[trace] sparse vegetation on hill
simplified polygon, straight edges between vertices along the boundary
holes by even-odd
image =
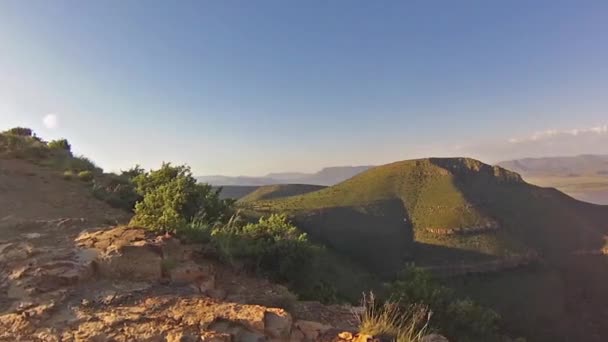
[[[492,310],[483,307],[468,299],[457,298],[453,290],[440,284],[437,280],[433,279],[429,273],[417,268],[410,266],[400,273],[397,279],[390,284],[389,295],[392,301],[400,305],[405,312],[410,306],[417,304],[423,304],[427,306],[432,314],[430,325],[453,340],[462,341],[496,341],[500,338],[498,324],[500,319],[498,314]]]
[[[32,163],[55,170],[66,180],[78,179],[83,181],[97,198],[102,200],[117,208],[132,211],[136,202],[141,197],[135,192],[135,188],[131,181],[132,177],[127,174],[118,175],[110,173],[106,173],[91,160],[83,156],[74,156],[71,150],[71,145],[67,139],[60,139],[47,142],[36,136],[34,132],[28,128],[17,127],[0,133],[0,157],[25,160]]]

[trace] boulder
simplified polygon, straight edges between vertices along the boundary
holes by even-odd
[[[292,319],[290,314],[283,310],[279,309],[268,309],[264,314],[264,330],[269,336],[277,338],[286,338],[290,335],[292,323]]]
[[[318,322],[303,320],[299,320],[294,323],[294,327],[300,331],[301,331],[305,338],[308,340],[314,341],[321,335],[332,328],[331,326],[323,324]]]
[[[196,282],[204,278],[208,278],[213,275],[213,270],[210,264],[205,266],[200,265],[192,261],[188,261],[180,262],[178,260],[178,264],[172,267],[167,270],[168,275],[171,281],[175,283],[179,283],[183,284]]]

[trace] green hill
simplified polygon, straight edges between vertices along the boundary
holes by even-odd
[[[249,194],[259,188],[259,186],[245,186],[235,185],[237,186],[230,185],[225,186],[213,187],[216,189],[221,187],[220,198],[225,199],[233,199],[237,200]]]
[[[263,212],[274,211],[290,213],[302,228],[312,236],[374,269],[389,273],[397,270],[407,261],[415,261],[420,264],[455,263],[466,261],[488,260],[532,253],[554,256],[579,250],[600,250],[603,245],[602,234],[607,228],[603,220],[608,217],[608,210],[604,207],[579,202],[553,189],[544,189],[525,183],[518,174],[471,159],[463,158],[432,158],[397,162],[373,168],[337,185],[306,194],[271,200],[248,201],[245,205],[250,209]],[[369,250],[381,250],[380,255],[370,255]]]
[[[585,340],[590,325],[603,324],[608,295],[604,289],[608,284],[608,258],[600,252],[606,245],[605,237],[608,233],[608,207],[578,201],[556,190],[527,184],[517,173],[466,158],[432,158],[397,162],[373,168],[337,185],[307,194],[277,199],[242,203],[247,209],[259,212],[285,212],[314,239],[349,257],[376,274],[390,278],[409,261],[435,272],[460,293],[495,309],[503,316],[505,326],[509,331],[538,340]]]
[[[326,186],[303,184],[278,184],[274,185],[263,186],[259,187],[252,192],[240,198],[239,202],[251,202],[264,200],[268,200],[299,195],[305,194],[323,189]]]

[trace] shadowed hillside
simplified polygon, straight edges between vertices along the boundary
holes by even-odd
[[[281,211],[290,213],[299,225],[313,237],[353,258],[377,273],[388,275],[400,269],[406,262],[413,261],[441,276],[458,276],[449,281],[469,295],[487,305],[498,307],[509,327],[526,335],[546,339],[564,334],[576,339],[589,333],[575,320],[573,312],[587,315],[603,313],[600,302],[590,303],[585,298],[605,298],[597,286],[585,284],[608,284],[608,277],[601,254],[606,243],[604,236],[608,231],[608,207],[580,202],[554,189],[547,189],[528,184],[516,173],[467,158],[431,158],[398,162],[376,167],[337,185],[318,191],[298,196],[248,203],[249,208],[262,212]],[[536,332],[528,323],[537,319],[549,322],[546,326],[560,325],[551,331]],[[520,294],[515,296],[501,294],[512,289]],[[525,265],[532,265],[522,271],[516,271]],[[482,275],[463,277],[459,276],[478,273]],[[528,298],[536,298],[531,305]],[[555,302],[556,298],[563,298],[562,302]]]
[[[475,259],[498,258],[536,253],[548,256],[557,256],[579,250],[600,250],[604,243],[602,235],[606,230],[606,208],[577,201],[553,189],[544,189],[525,183],[518,174],[471,159],[459,158],[440,159],[433,158],[399,162],[377,167],[335,186],[307,194],[274,200],[263,200],[246,204],[249,208],[259,211],[285,211],[291,213],[311,235],[375,268],[394,271],[407,260],[414,260],[420,264],[435,263],[441,259],[431,253],[415,253],[411,243],[422,243],[442,250],[446,248],[477,253]],[[384,257],[377,260],[365,253],[361,246],[383,249]],[[448,258],[442,262],[460,262],[458,258]],[[462,260],[470,260],[470,254],[463,253]]]
[[[239,199],[254,191],[260,187],[258,186],[250,186],[228,185],[226,186],[221,186],[220,198],[225,199]],[[217,188],[219,187],[214,187]]]

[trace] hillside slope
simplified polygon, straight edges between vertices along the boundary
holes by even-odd
[[[604,323],[608,317],[604,304],[608,298],[604,289],[608,284],[608,274],[605,237],[608,233],[608,207],[578,201],[554,189],[543,188],[528,184],[516,173],[466,158],[431,158],[404,161],[376,167],[340,184],[315,192],[286,198],[248,203],[249,208],[260,211],[282,211],[290,213],[298,224],[314,238],[359,262],[373,272],[390,277],[408,262],[414,262],[442,276],[463,295],[496,309],[503,316],[505,327],[517,334],[541,341],[568,340],[600,341],[608,332]]]
[[[302,184],[277,184],[275,185],[263,186],[258,188],[254,191],[241,198],[238,202],[250,202],[264,200],[268,200],[280,198],[300,195],[320,190],[326,186]]]
[[[297,172],[279,173],[270,173],[264,176],[259,177],[241,176],[232,177],[219,175],[205,176],[200,176],[196,178],[200,182],[208,183],[215,186],[260,186],[278,184],[303,184],[322,185],[327,186],[336,184],[352,177],[372,167],[373,166],[339,166],[337,167],[327,167],[315,173],[301,173]]]
[[[374,168],[337,185],[312,193],[280,199],[252,202],[250,208],[263,211],[285,211],[291,213],[299,224],[314,237],[376,269],[396,270],[408,259],[424,264],[453,263],[463,260],[480,260],[533,253],[558,255],[578,250],[600,250],[604,243],[602,235],[607,229],[608,209],[579,202],[555,190],[536,187],[524,182],[518,174],[471,159],[461,158],[433,158],[398,162]],[[364,253],[364,247],[383,251],[382,255],[375,258]]]
[[[580,155],[576,156],[555,157],[533,158],[527,158],[500,162],[496,164],[502,167],[519,173],[523,176],[564,176],[601,175],[608,176],[608,155]]]

